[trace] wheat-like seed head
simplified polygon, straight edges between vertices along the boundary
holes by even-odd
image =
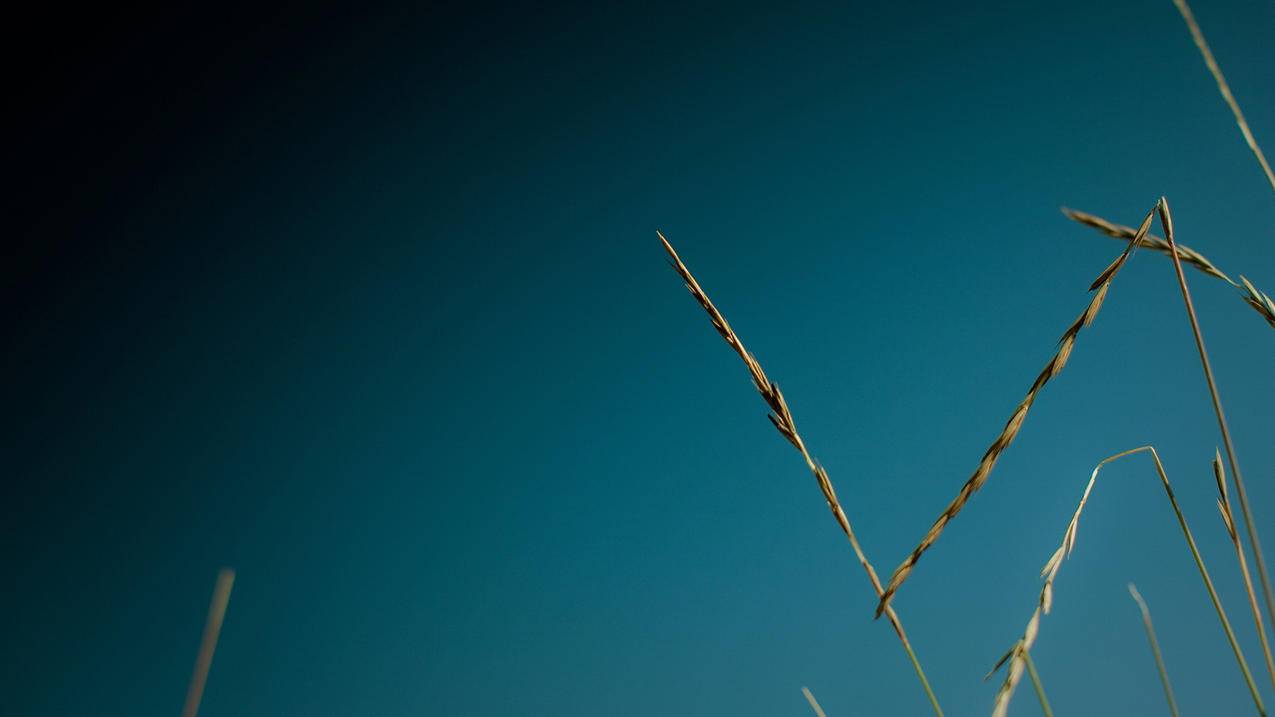
[[[1086,226],[1093,228],[1110,237],[1125,241],[1132,240],[1138,231],[1127,226],[1114,223],[1092,214],[1063,207],[1061,212],[1070,219]],[[1179,244],[1177,248],[1179,258],[1206,274],[1223,280],[1234,285],[1234,281],[1230,278],[1205,257],[1189,247]],[[1140,246],[1168,255],[1171,251],[1166,240],[1149,232],[1139,242]]]
[[[1275,300],[1259,290],[1241,274],[1239,283],[1233,280],[1208,259],[1190,247],[1175,243],[1177,255],[1180,260],[1206,274],[1224,281],[1239,290],[1244,301],[1264,318],[1271,326],[1275,328]],[[1114,223],[1092,214],[1063,207],[1062,211],[1064,215],[1076,222],[1095,229],[1112,238],[1128,241],[1135,236],[1136,230],[1130,227]],[[1170,256],[1173,252],[1168,241],[1158,236],[1149,233],[1139,241],[1139,245]]]
[[[688,290],[709,316],[713,326],[727,343],[743,360],[752,378],[754,385],[770,409],[768,418],[783,437],[799,451],[816,480],[832,514],[842,531],[850,541],[856,556],[867,574],[878,597],[882,591],[879,577],[863,552],[826,471],[810,453],[795,426],[795,422],[784,397],[777,384],[769,379],[758,361],[748,350],[683,262],[669,241],[661,233],[657,232],[674,268],[684,281]],[[906,636],[896,614],[891,616],[890,621],[899,637],[906,641]]]
[[[1094,294],[1085,310],[1061,336],[1057,352],[1041,372],[996,439],[986,450],[977,468],[932,526],[920,543],[894,572],[878,605],[876,615],[880,615],[921,557],[935,542],[951,520],[959,513],[974,493],[984,485],[1002,452],[1015,440],[1030,409],[1042,388],[1062,371],[1068,360],[1080,330],[1091,324],[1101,308],[1113,279],[1127,261],[1131,253],[1145,238],[1155,214],[1154,207],[1146,216],[1122,253],[1089,286]]]
[[[826,471],[811,454],[797,430],[795,423],[786,401],[777,384],[768,378],[757,359],[746,349],[737,335],[661,232],[657,232],[674,269],[682,278],[688,290],[706,312],[718,333],[745,363],[754,385],[770,409],[767,417],[783,437],[797,449],[815,478],[831,513],[848,540],[878,597],[883,594],[883,588],[878,575],[863,551]],[[886,613],[890,623],[908,655],[936,714],[941,717],[943,713],[911,646],[897,613],[887,605]]]
[[[1245,277],[1241,274],[1240,278],[1242,283],[1243,299],[1267,321],[1275,329],[1275,301],[1268,295],[1260,291]]]

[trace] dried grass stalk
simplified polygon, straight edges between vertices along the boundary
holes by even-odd
[[[1172,489],[1157,452],[1152,446],[1143,446],[1114,455],[1102,460],[1094,469],[1077,508],[1067,527],[1061,544],[1044,566],[1041,574],[1045,581],[1033,613],[1021,637],[993,669],[993,673],[1008,661],[1009,665],[1007,675],[996,696],[993,717],[1005,717],[1009,702],[1026,666],[1027,655],[1036,640],[1043,615],[1048,614],[1053,604],[1053,586],[1063,561],[1070,556],[1076,541],[1079,519],[1090,496],[1101,468],[1112,461],[1141,452],[1150,452],[1156,469],[1187,543],[1259,713],[1265,715],[1264,707],[1230,623]]]
[[[839,501],[826,471],[813,457],[796,428],[795,422],[784,397],[777,384],[770,380],[755,357],[746,349],[725,318],[713,303],[683,262],[669,241],[658,231],[656,232],[671,260],[672,266],[683,279],[688,290],[706,312],[718,333],[744,362],[752,378],[753,383],[770,410],[769,419],[782,436],[797,449],[815,478],[831,513],[850,543],[854,554],[865,571],[876,594],[881,597],[883,589],[877,573],[867,558]],[[890,608],[887,613],[890,622],[909,657],[934,711],[941,717],[942,711],[923,671],[897,614]]]
[[[1000,455],[1016,438],[1028,413],[1039,393],[1050,380],[1059,374],[1067,363],[1080,330],[1090,324],[1099,312],[1113,279],[1126,262],[1134,248],[1139,245],[1149,229],[1155,210],[1151,210],[1146,216],[1139,229],[1123,251],[1095,280],[1088,289],[1094,293],[1085,311],[1069,326],[1060,339],[1058,351],[1040,373],[995,440],[986,450],[977,468],[943,512],[938,517],[920,543],[894,572],[876,610],[878,618],[888,606],[895,593],[910,574],[922,555],[934,544],[949,522],[959,513],[969,500],[987,481]]]
[[[1270,185],[1275,191],[1275,176],[1252,132],[1198,24],[1186,0],[1174,0],[1208,69],[1214,78],[1220,93],[1231,111],[1246,143],[1255,157]]]
[[[1179,717],[1179,712],[1156,636],[1148,607],[1135,585],[1130,581],[1128,588],[1131,595],[1139,607],[1163,687],[1172,717]]]
[[[1177,257],[1171,213],[1166,199],[1162,197],[1158,205],[1161,224],[1170,247],[1176,276],[1209,391],[1212,403],[1222,437],[1246,530],[1250,543],[1268,615],[1275,625],[1275,597],[1249,502],[1216,382],[1184,272]]]
[[[813,694],[807,687],[803,686],[801,689],[803,694],[817,717],[827,717]]]
[[[1208,275],[1223,280],[1241,292],[1242,299],[1273,327],[1275,327],[1275,300],[1255,287],[1248,279],[1241,275],[1241,282],[1236,282],[1223,272],[1207,258],[1185,245],[1176,244],[1176,252],[1180,260]],[[1095,229],[1110,237],[1127,241],[1135,236],[1136,230],[1130,227],[1114,223],[1092,214],[1063,207],[1062,211],[1064,215],[1076,222]],[[1168,255],[1173,252],[1166,240],[1149,233],[1139,242],[1140,246]]]
[[[209,608],[203,635],[182,713],[182,717],[196,717],[216,647],[235,576],[234,570],[224,568],[219,571]]]
[[[1062,213],[1070,219],[1079,223],[1097,230],[1109,237],[1127,242],[1134,238],[1137,232],[1134,228],[1118,224],[1089,213],[1065,207],[1061,207]],[[1208,259],[1194,250],[1184,245],[1177,245],[1177,252],[1181,259],[1204,273],[1227,282],[1235,286],[1239,286]],[[1148,232],[1139,242],[1139,246],[1168,255],[1171,251],[1167,240]]]

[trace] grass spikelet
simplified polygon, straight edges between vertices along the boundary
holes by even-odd
[[[1094,294],[1085,310],[1061,336],[1057,352],[1040,373],[995,440],[986,450],[978,466],[962,487],[957,495],[935,521],[920,543],[894,572],[876,610],[878,618],[888,606],[895,593],[909,575],[921,557],[936,541],[950,521],[959,513],[969,500],[987,481],[1000,455],[1016,438],[1027,415],[1039,393],[1049,381],[1061,372],[1068,360],[1080,330],[1092,323],[1101,308],[1113,279],[1126,262],[1134,248],[1139,245],[1149,229],[1155,212],[1154,207],[1146,216],[1141,225],[1124,250],[1098,277],[1089,288]]]
[[[1002,717],[1007,713],[1009,703],[1026,667],[1029,652],[1036,641],[1043,615],[1048,614],[1053,601],[1052,594],[1053,584],[1063,563],[1074,549],[1080,517],[1091,495],[1100,471],[1107,464],[1124,457],[1144,452],[1149,452],[1188,546],[1223,628],[1259,714],[1265,716],[1265,710],[1247,664],[1227,616],[1174,494],[1157,451],[1151,446],[1144,446],[1113,455],[1100,461],[1093,471],[1078,506],[1065,531],[1061,544],[1046,563],[1041,574],[1045,581],[1035,609],[1022,635],[993,672],[1008,661],[1009,668],[1006,677],[996,695],[993,716]]]
[[[1130,581],[1128,588],[1130,594],[1137,604],[1141,612],[1144,625],[1153,654],[1172,717],[1179,717],[1179,712],[1156,636],[1151,618],[1150,611],[1141,595],[1134,584]]]
[[[1185,245],[1175,244],[1176,253],[1180,260],[1208,275],[1226,282],[1239,291],[1242,299],[1273,327],[1275,327],[1275,301],[1255,287],[1248,279],[1241,275],[1240,282],[1236,282],[1200,253]],[[1134,238],[1136,230],[1130,227],[1114,223],[1092,214],[1063,207],[1062,211],[1065,216],[1081,224],[1092,228],[1112,238],[1127,241]],[[1169,256],[1174,251],[1166,240],[1148,232],[1138,245]]]
[[[1271,326],[1275,329],[1275,301],[1268,295],[1260,291],[1245,277],[1241,275],[1243,298],[1251,307],[1264,317]]]
[[[1071,220],[1097,230],[1109,237],[1124,241],[1132,240],[1137,233],[1136,229],[1109,221],[1096,215],[1062,206],[1061,212]],[[1194,250],[1184,245],[1177,245],[1177,252],[1181,259],[1204,273],[1227,282],[1235,286],[1239,286],[1208,259]],[[1172,251],[1165,239],[1148,232],[1139,241],[1139,246],[1168,255]]]
[[[1273,687],[1275,687],[1275,663],[1250,574],[1242,544],[1236,529],[1226,483],[1225,470],[1222,464],[1220,453],[1216,448],[1212,466],[1219,493],[1217,501],[1218,509],[1229,537],[1234,548],[1262,649],[1267,671]]]
[[[719,334],[743,361],[749,372],[755,387],[770,409],[768,417],[780,434],[797,449],[815,478],[831,513],[848,540],[857,559],[865,571],[876,594],[881,597],[883,590],[879,577],[863,551],[826,471],[811,454],[797,430],[795,422],[784,397],[777,384],[767,377],[759,362],[744,346],[726,319],[716,307],[663,234],[656,231],[671,260],[671,264],[684,281],[687,288],[708,315],[712,324]],[[896,612],[889,608],[887,615],[912,664],[935,713],[942,717],[942,711]]]

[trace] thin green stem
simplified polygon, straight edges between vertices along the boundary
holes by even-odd
[[[1166,199],[1162,197],[1159,204],[1159,213],[1166,240],[1172,250],[1169,254],[1172,259],[1210,394],[1222,437],[1250,543],[1253,552],[1265,603],[1272,625],[1275,626],[1275,599],[1263,554],[1248,501],[1247,494],[1238,463],[1216,383],[1186,280],[1174,240],[1171,214]]]
[[[1131,595],[1138,605],[1140,609],[1145,627],[1172,717],[1180,717],[1174,694],[1172,690],[1165,665],[1152,622],[1148,607],[1132,581],[1128,586]]]
[[[1028,650],[1024,650],[1022,654],[1029,676],[1031,680],[1043,712],[1046,717],[1053,717],[1053,713],[1044,691],[1043,684]]]
[[[936,696],[931,687],[927,677],[908,639],[903,638],[902,643],[914,669],[919,679],[937,717],[943,717],[943,713]]]

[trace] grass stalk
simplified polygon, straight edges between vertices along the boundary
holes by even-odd
[[[1275,176],[1252,132],[1197,22],[1186,0],[1173,0],[1182,16],[1195,43],[1201,54],[1206,66],[1214,78],[1220,93],[1231,111],[1246,143],[1256,159],[1272,189],[1275,190]]]
[[[1171,213],[1166,199],[1162,197],[1158,205],[1160,220],[1167,242],[1172,250],[1170,253],[1194,337],[1230,467],[1232,476],[1262,588],[1267,612],[1273,624],[1275,624],[1275,599],[1272,595],[1272,588],[1238,462],[1213,372],[1185,276],[1176,250]]]
[[[802,692],[817,717],[826,717],[824,712],[819,703],[811,691],[803,685]]]
[[[1275,688],[1275,663],[1258,603],[1243,547],[1235,526],[1233,514],[1226,485],[1226,478],[1220,454],[1215,447],[1215,455],[1212,465],[1215,478],[1219,489],[1218,508],[1235,551],[1258,635],[1271,684]]]
[[[1093,295],[1085,311],[1069,326],[1060,339],[1058,350],[1040,373],[995,440],[986,450],[978,466],[954,498],[934,522],[922,540],[895,570],[877,606],[876,614],[878,618],[888,606],[896,591],[908,577],[921,557],[937,540],[947,525],[962,509],[970,499],[987,481],[1000,455],[1015,440],[1035,400],[1046,384],[1063,370],[1074,347],[1076,339],[1081,329],[1091,324],[1102,306],[1112,281],[1149,229],[1155,213],[1154,207],[1146,216],[1139,229],[1123,251],[1094,281],[1089,288]]]
[[[816,480],[831,513],[848,540],[857,559],[864,569],[877,596],[883,595],[883,588],[878,575],[866,556],[836,494],[827,472],[814,458],[798,432],[787,403],[777,384],[770,380],[755,357],[746,349],[725,318],[713,303],[663,234],[656,231],[670,259],[673,267],[682,278],[688,290],[709,316],[712,324],[719,334],[744,362],[752,378],[755,387],[771,410],[767,417],[783,437],[798,450]],[[889,607],[887,615],[915,671],[934,712],[941,717],[943,712],[896,612]]]
[[[1180,244],[1171,248],[1166,240],[1148,232],[1139,242],[1139,246],[1168,255],[1172,252],[1182,261],[1203,273],[1226,282],[1239,291],[1241,298],[1271,326],[1275,329],[1275,299],[1258,289],[1242,274],[1238,282],[1223,272],[1207,258],[1190,247]],[[1110,237],[1125,241],[1133,239],[1137,233],[1134,228],[1114,223],[1092,214],[1064,207],[1062,211],[1069,219],[1094,229]]]
[[[1260,694],[1253,680],[1252,675],[1218,595],[1196,544],[1174,495],[1158,453],[1153,448],[1148,446],[1154,461],[1157,472],[1161,479],[1192,554],[1223,628],[1259,714],[1265,717],[1266,713]]]
[[[1009,665],[1006,678],[997,693],[993,717],[1005,717],[1009,703],[1026,667],[1029,652],[1037,637],[1042,617],[1050,612],[1053,600],[1053,585],[1062,564],[1074,548],[1080,517],[1088,501],[1102,467],[1113,461],[1142,452],[1149,452],[1188,546],[1258,712],[1263,717],[1267,714],[1229,620],[1172,489],[1158,454],[1153,446],[1144,446],[1116,454],[1104,459],[1095,467],[1077,508],[1066,529],[1062,543],[1041,570],[1045,580],[1035,609],[1021,637],[993,669],[992,674],[1008,661]]]
[[[235,576],[234,570],[224,568],[219,571],[208,611],[204,630],[182,713],[182,717],[196,717],[201,701],[227,607]]]
[[[1029,677],[1032,683],[1042,710],[1045,717],[1053,717],[1053,712],[1044,690],[1043,684],[1029,652],[1024,652],[1024,660]]]
[[[1175,697],[1171,687],[1166,668],[1154,629],[1149,609],[1141,595],[1134,584],[1130,581],[1128,588],[1131,595],[1139,607],[1165,694],[1172,717],[1180,717]]]

